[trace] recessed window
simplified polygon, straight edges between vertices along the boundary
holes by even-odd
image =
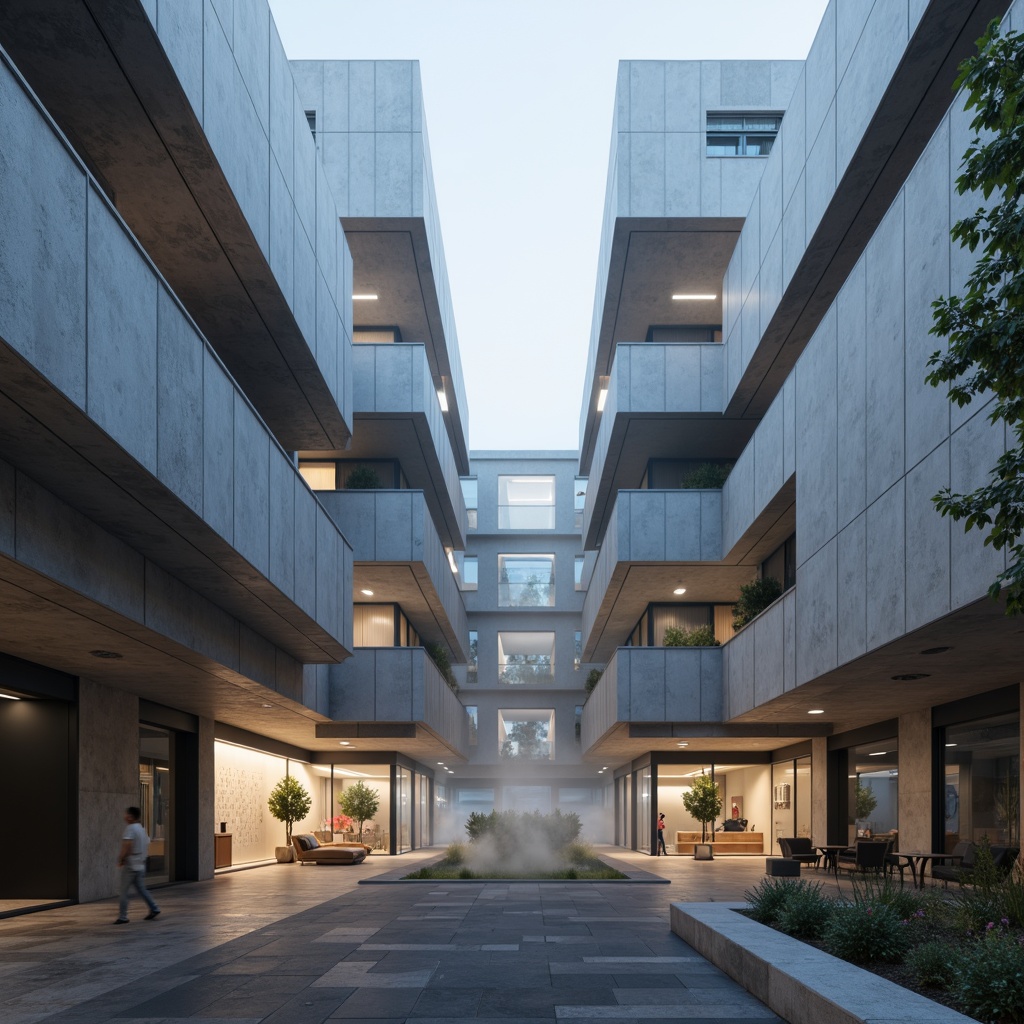
[[[337,470],[335,462],[318,462],[302,461],[299,466],[300,474],[312,490],[319,491],[333,490],[337,489]]]
[[[578,591],[583,589],[584,556],[580,555],[574,557],[574,573],[575,589]]]
[[[781,123],[782,115],[777,113],[707,113],[706,152],[709,157],[767,156],[771,151]]]
[[[357,648],[370,647],[408,647],[420,645],[420,639],[416,631],[411,625],[399,606],[394,604],[374,604],[358,603],[353,605],[353,646]]]
[[[553,708],[541,709],[498,709],[498,737],[500,757],[504,760],[535,761],[549,761],[555,758],[555,713]]]
[[[498,529],[519,530],[553,530],[555,526],[555,477],[546,475],[532,476],[498,476]]]
[[[499,681],[508,684],[528,684],[550,682],[553,677],[555,632],[498,632]]]
[[[309,129],[314,140],[316,139],[317,114],[315,110],[304,110],[305,115]]]
[[[467,513],[467,528],[476,529],[478,525],[478,483],[477,478],[461,478],[460,482]]]
[[[465,555],[463,559],[462,586],[462,591],[476,591],[478,588],[478,556]]]
[[[478,682],[478,631],[474,630],[469,630],[469,659],[467,665],[467,684],[474,684]]]
[[[553,607],[555,603],[554,568],[554,554],[498,554],[498,607]]]
[[[352,340],[353,344],[391,344],[402,343],[401,330],[396,326],[357,326],[353,328]]]
[[[576,477],[574,481],[574,527],[577,531],[582,529],[588,481],[587,477]]]
[[[582,631],[576,630],[574,636],[574,670],[579,670],[581,665],[582,653]]]
[[[465,709],[467,717],[468,742],[470,747],[476,747],[478,744],[478,706],[466,705]]]

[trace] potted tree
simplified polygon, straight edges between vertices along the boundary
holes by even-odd
[[[302,820],[308,815],[312,801],[307,791],[298,780],[290,776],[284,776],[273,789],[268,800],[268,807],[274,818],[284,823],[286,828],[286,847],[275,847],[275,855],[278,862],[289,863],[295,858],[291,840],[293,823]]]
[[[702,842],[694,846],[694,859],[713,859],[713,846],[707,842],[708,823],[714,821],[721,812],[722,804],[718,786],[710,776],[703,774],[694,780],[692,788],[682,793],[682,800],[685,810],[702,824]]]
[[[374,819],[379,807],[379,791],[367,787],[361,780],[344,789],[338,801],[343,812],[357,822],[359,827],[359,841],[363,842],[363,826],[365,821]]]

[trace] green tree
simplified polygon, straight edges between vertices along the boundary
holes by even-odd
[[[750,584],[740,586],[740,600],[733,606],[734,628],[738,630],[747,624],[782,595],[782,587],[778,580],[773,577],[764,577],[753,580]]]
[[[310,795],[298,780],[290,776],[286,776],[275,785],[268,800],[268,808],[275,819],[285,823],[286,829],[286,845],[291,846],[292,826],[294,822],[303,820],[308,814],[312,803]]]
[[[942,515],[964,523],[964,529],[988,529],[983,543],[1009,552],[1008,568],[997,576],[988,592],[995,599],[1005,590],[1007,615],[1024,611],[1024,443],[1024,235],[1021,206],[1024,191],[1024,37],[1018,33],[1002,35],[995,20],[978,43],[978,53],[962,63],[954,88],[966,90],[965,109],[975,111],[971,127],[976,134],[965,154],[956,186],[958,194],[977,193],[986,203],[953,225],[951,238],[973,253],[981,249],[962,296],[943,297],[934,302],[932,334],[948,339],[947,350],[932,354],[927,382],[935,386],[948,385],[948,399],[962,408],[975,398],[995,400],[988,419],[1005,423],[1013,442],[992,468],[988,482],[967,495],[944,489],[932,498]]]
[[[547,740],[548,736],[548,723],[539,721],[522,721],[513,723],[507,733],[507,737],[502,743],[500,755],[503,759],[534,760],[543,760],[548,758]]]
[[[702,842],[706,842],[707,836],[707,824],[715,820],[722,810],[722,801],[717,783],[709,776],[703,774],[694,779],[691,789],[683,791],[682,800],[685,810],[702,824]]]
[[[358,823],[360,842],[363,838],[363,826],[365,821],[373,819],[379,808],[380,799],[378,790],[369,788],[361,780],[343,790],[338,802],[343,812]]]
[[[867,820],[877,805],[877,799],[870,788],[857,781],[855,784],[855,802],[856,820]]]

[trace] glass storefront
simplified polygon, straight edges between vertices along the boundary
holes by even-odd
[[[640,851],[651,853],[652,812],[652,768],[648,766],[637,772],[637,846]]]
[[[148,725],[139,725],[139,806],[142,812],[141,823],[150,838],[147,866],[147,885],[166,883],[175,878],[173,862],[174,850],[172,788],[171,735],[168,730]]]
[[[986,836],[992,845],[1020,846],[1020,714],[1009,713],[946,728],[944,738],[943,842],[948,852],[961,840],[977,842]]]
[[[898,743],[895,736],[849,748],[848,757],[848,789],[847,804],[848,832],[847,839],[851,844],[858,838],[886,836],[898,842],[898,778],[899,774]]]
[[[396,824],[397,833],[395,846],[398,853],[408,852],[412,847],[412,816],[414,797],[412,772],[407,768],[400,766],[395,766],[395,792],[397,805]]]

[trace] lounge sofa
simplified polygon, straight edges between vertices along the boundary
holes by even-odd
[[[307,863],[320,864],[357,864],[365,860],[370,848],[361,843],[346,843],[323,845],[312,834],[292,835],[293,846],[300,865]]]
[[[952,852],[962,859],[952,864],[936,863],[932,865],[931,874],[933,879],[942,880],[945,886],[949,881],[970,883],[972,873],[976,865],[975,860],[978,847],[974,842],[958,842]],[[995,868],[1001,874],[1009,874],[1020,853],[1019,849],[1015,847],[992,845],[990,851]]]

